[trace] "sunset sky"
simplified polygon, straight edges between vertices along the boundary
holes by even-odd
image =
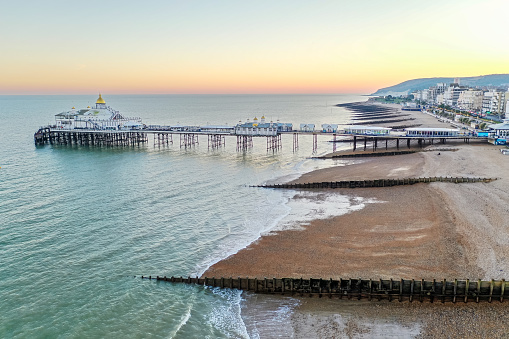
[[[100,92],[109,94],[138,93],[367,93],[411,79],[425,77],[458,77],[509,72],[509,2],[505,0],[437,0],[417,1],[333,0],[300,1],[296,0],[220,1],[101,1],[26,0],[22,1],[0,1],[0,94],[87,94]]]

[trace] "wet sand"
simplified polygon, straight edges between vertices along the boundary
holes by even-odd
[[[509,279],[509,261],[505,260],[509,254],[509,158],[499,152],[500,147],[487,144],[464,144],[460,142],[432,146],[441,148],[450,147],[455,151],[433,151],[404,155],[356,160],[346,166],[323,169],[306,174],[293,182],[304,182],[433,176],[498,177],[495,182],[462,184],[444,183],[422,184],[384,188],[340,189],[326,191],[331,194],[342,194],[353,198],[360,197],[378,202],[367,204],[362,210],[325,220],[316,220],[302,229],[272,232],[234,255],[213,265],[204,275],[215,276],[356,278],[453,279]],[[357,306],[340,300],[332,300],[320,304],[323,300],[302,300],[291,314],[291,330],[297,337],[320,336],[343,336],[348,331],[357,333],[354,337],[388,336],[391,330],[383,326],[373,330],[373,326],[381,321],[396,330],[412,329],[404,337],[463,336],[480,337],[509,332],[505,304],[497,303],[486,305],[469,304],[465,306],[429,304],[368,303]],[[492,318],[503,320],[493,329],[493,322],[476,320]],[[256,303],[248,296],[249,304],[256,309]],[[433,118],[416,112],[423,119]],[[341,312],[353,315],[344,316]]]
[[[274,337],[293,338],[507,338],[507,324],[509,317],[506,306],[500,303],[469,303],[445,304],[437,303],[401,302],[353,301],[323,298],[296,298],[285,296],[272,296],[244,293],[245,302],[242,311],[248,331],[252,337],[270,338]]]

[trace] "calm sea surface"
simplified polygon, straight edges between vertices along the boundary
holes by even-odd
[[[258,333],[243,315],[245,306],[240,292],[141,280],[140,275],[180,276],[199,275],[212,264],[248,245],[264,232],[310,214],[313,206],[294,206],[288,201],[294,193],[252,188],[246,186],[333,165],[332,161],[312,160],[312,137],[300,137],[300,150],[292,152],[292,136],[283,137],[283,151],[266,153],[266,138],[255,139],[254,148],[246,153],[236,152],[236,138],[227,136],[225,149],[209,151],[206,137],[201,137],[199,145],[191,149],[180,149],[178,136],[169,147],[154,147],[151,137],[148,144],[140,147],[102,148],[52,146],[34,147],[33,134],[38,128],[54,121],[54,115],[72,107],[81,108],[94,104],[97,97],[93,96],[0,96],[0,304],[0,338],[67,338],[140,337],[186,338],[257,337]],[[133,96],[104,94],[107,104],[128,116],[140,116],[146,124],[233,124],[264,115],[269,120],[293,123],[296,129],[300,123],[348,123],[349,114],[334,104],[366,100],[360,96],[344,95],[146,95]],[[318,154],[332,151],[329,137],[319,137]],[[283,321],[287,308],[283,307],[273,322]]]

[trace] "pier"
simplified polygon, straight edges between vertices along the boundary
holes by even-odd
[[[346,125],[341,129],[335,124],[322,124],[321,128],[315,129],[315,124],[300,124],[300,129],[294,129],[292,123],[266,121],[265,116],[233,125],[207,125],[203,126],[189,125],[144,125],[140,117],[126,117],[106,104],[100,94],[94,106],[77,110],[73,107],[70,111],[63,112],[55,115],[55,124],[41,127],[34,135],[35,145],[52,144],[108,147],[113,146],[133,147],[148,143],[151,134],[154,146],[162,147],[173,145],[178,139],[180,148],[187,149],[200,145],[200,136],[206,137],[208,148],[214,150],[225,147],[227,137],[236,138],[236,149],[240,152],[245,152],[253,148],[253,138],[266,138],[266,151],[275,153],[283,149],[282,135],[293,135],[292,151],[297,151],[299,147],[299,135],[311,135],[313,154],[318,150],[318,136],[325,136],[332,145],[332,152],[336,151],[337,142],[350,142],[353,152],[361,148],[365,151],[370,147],[374,151],[385,146],[386,151],[389,147],[389,141],[398,150],[405,145],[409,148],[416,145],[420,148],[437,143],[445,143],[450,140],[462,140],[467,143],[473,140],[488,141],[488,137],[481,137],[460,134],[458,129],[436,128],[410,128],[394,131],[389,127],[379,127],[367,125]]]
[[[312,132],[293,130],[274,133],[273,135],[239,134],[233,130],[228,132],[215,132],[211,130],[203,131],[197,127],[194,131],[176,130],[168,126],[151,126],[143,129],[121,130],[77,129],[64,129],[53,126],[46,126],[40,128],[34,135],[35,145],[53,144],[91,146],[138,146],[149,143],[149,136],[153,141],[153,145],[158,147],[174,145],[176,135],[180,148],[187,149],[200,144],[200,136],[207,139],[208,149],[218,149],[226,146],[226,139],[230,137],[236,138],[236,149],[240,152],[253,148],[253,138],[266,138],[267,152],[277,152],[283,149],[282,135],[292,135],[293,141],[292,150],[297,151],[299,147],[299,137],[305,135],[311,136],[313,153],[317,151],[318,143],[318,136],[326,137],[331,144],[332,152],[335,152],[337,143],[351,143],[351,151],[379,151],[381,147],[387,149],[395,147],[397,151],[404,147],[408,149],[417,147],[421,148],[438,143],[444,144],[449,141],[461,141],[467,143],[472,141],[487,142],[488,137],[465,136],[461,135],[453,137],[419,137],[399,135],[382,135],[378,136],[370,135],[354,135],[340,131],[334,133],[319,131]]]
[[[488,281],[476,280],[456,280],[449,281],[445,279],[440,280],[408,279],[331,279],[313,278],[306,279],[298,278],[263,278],[265,279],[233,277],[226,278],[192,277],[162,277],[142,276],[141,279],[146,279],[166,282],[192,284],[204,286],[242,290],[257,293],[296,296],[324,297],[354,300],[366,299],[370,301],[382,301],[380,300],[419,302],[428,301],[432,303],[436,301],[443,303],[448,302],[490,302],[497,301],[502,302],[509,297],[508,284],[505,280],[492,280]]]

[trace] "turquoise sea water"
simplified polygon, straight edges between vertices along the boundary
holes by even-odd
[[[95,96],[0,96],[0,270],[0,338],[65,338],[140,337],[183,338],[257,337],[242,315],[243,301],[241,292],[140,280],[140,275],[199,275],[212,264],[246,246],[283,219],[296,214],[288,203],[292,193],[246,187],[255,184],[335,164],[331,162],[307,159],[312,155],[311,137],[301,137],[299,150],[293,153],[291,136],[283,137],[283,151],[267,154],[265,138],[255,139],[254,149],[237,153],[235,137],[227,138],[225,149],[209,151],[205,137],[192,149],[180,149],[177,137],[170,147],[154,147],[152,140],[140,147],[102,148],[51,146],[35,147],[32,134],[41,126],[54,122],[54,114],[68,109],[85,107],[95,102]],[[235,124],[240,120],[265,115],[268,120],[292,122],[296,128],[301,123],[348,123],[349,114],[334,104],[364,100],[361,96],[343,95],[146,95],[133,96],[104,94],[107,104],[128,116],[141,116],[145,124]],[[332,148],[328,137],[319,137],[319,153],[330,152]],[[285,317],[274,317],[274,323]]]

